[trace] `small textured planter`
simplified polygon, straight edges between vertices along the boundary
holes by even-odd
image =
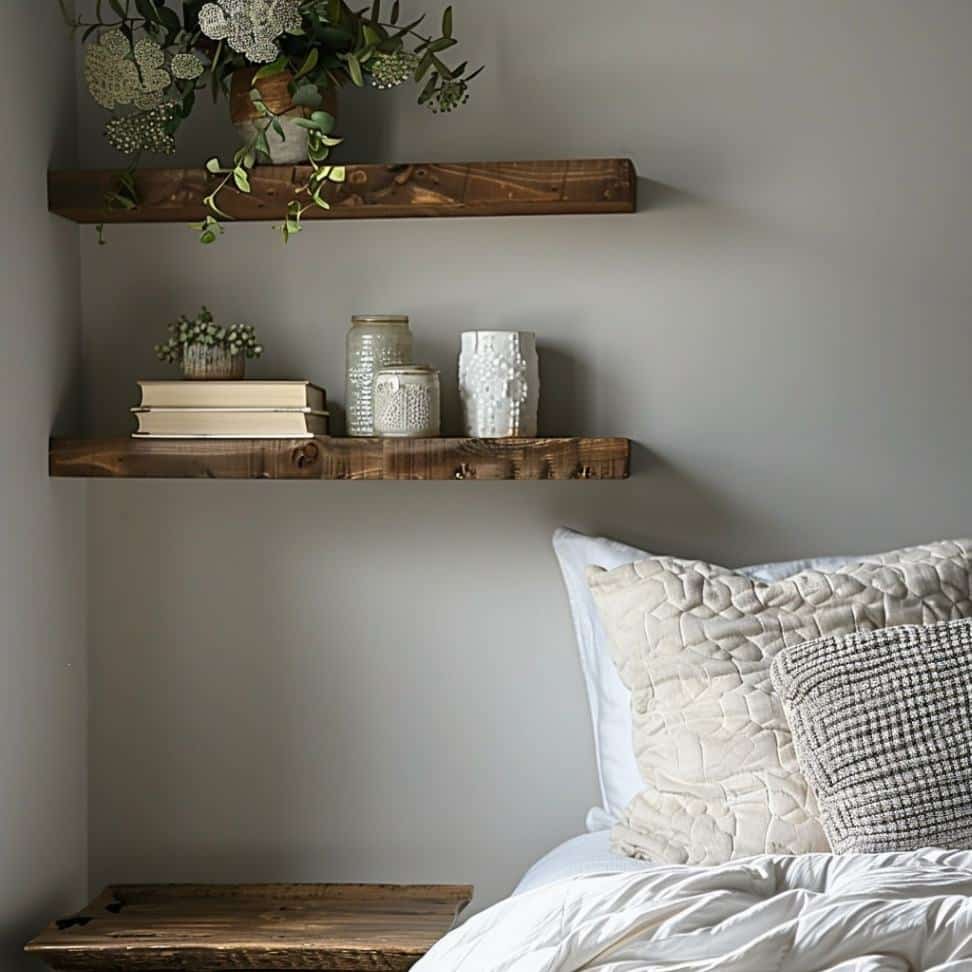
[[[184,347],[182,358],[182,369],[184,378],[191,380],[239,380],[245,377],[246,358],[243,352],[233,354],[228,349],[197,344]]]
[[[255,85],[267,107],[277,115],[285,136],[281,138],[272,127],[265,132],[272,164],[300,164],[308,162],[308,131],[295,122],[310,115],[310,111],[292,104],[290,86],[294,76],[286,71],[271,77],[258,80]],[[243,143],[247,143],[266,123],[255,106],[250,95],[257,67],[235,71],[231,78],[230,115]],[[322,109],[336,116],[337,93],[332,89],[327,93]]]

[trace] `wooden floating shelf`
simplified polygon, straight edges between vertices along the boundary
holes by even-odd
[[[468,438],[395,439],[318,437],[298,440],[187,440],[114,438],[107,439],[51,440],[49,462],[51,477],[297,480],[538,480],[625,479],[630,473],[630,441],[623,438],[472,439]]]
[[[332,209],[310,209],[304,219],[362,219],[621,213],[636,211],[636,173],[629,159],[592,160],[466,163],[416,163],[389,165],[348,165],[344,184],[330,184],[325,195]],[[132,210],[105,208],[105,194],[114,189],[118,173],[113,171],[51,171],[48,179],[49,211],[80,223],[144,223],[200,221],[206,214],[202,198],[216,186],[217,178],[201,169],[142,169],[135,175],[140,205]],[[281,221],[297,187],[305,183],[309,168],[289,166],[256,166],[251,178],[252,193],[225,190],[220,197],[220,207],[233,219],[244,221]]]

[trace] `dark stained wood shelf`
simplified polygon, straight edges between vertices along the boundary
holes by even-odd
[[[469,439],[465,438],[394,439],[321,437],[299,440],[195,440],[115,438],[105,439],[51,440],[49,462],[51,477],[121,478],[320,480],[544,480],[621,479],[629,477],[630,441],[624,438]]]
[[[59,972],[122,972],[211,972],[215,970],[326,970],[406,972],[455,925],[457,917],[472,898],[473,888],[466,886],[316,885],[157,885],[153,886],[110,886],[80,913],[57,920],[26,946],[26,952]]]
[[[636,211],[636,173],[629,159],[588,160],[467,163],[427,163],[348,166],[345,184],[331,184],[325,194],[333,209],[327,211],[314,207],[304,219],[359,219],[620,213]],[[104,195],[115,187],[116,171],[51,171],[48,178],[49,210],[79,223],[143,223],[200,221],[206,214],[202,199],[216,185],[216,178],[201,169],[141,169],[135,178],[141,203],[135,210],[105,209]],[[245,221],[280,221],[296,188],[306,181],[307,167],[257,166],[251,178],[252,194],[227,189],[220,195],[220,205],[233,219]]]

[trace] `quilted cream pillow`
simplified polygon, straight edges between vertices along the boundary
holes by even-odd
[[[665,557],[654,557],[609,571],[590,567],[589,584],[610,640],[619,675],[631,691],[634,747],[646,789],[631,802],[612,834],[616,848],[629,855],[659,862],[713,864],[761,853],[802,853],[829,850],[812,794],[798,767],[791,734],[770,677],[770,664],[781,649],[818,638],[905,624],[925,624],[972,615],[972,540],[947,541],[875,556],[832,570],[807,570],[775,583],[763,583],[722,567]]]
[[[822,824],[834,851],[870,853],[905,851],[927,847],[969,849],[972,845],[972,626],[968,619],[925,626],[903,626],[824,639],[789,648],[779,654],[772,666],[772,678],[791,725],[799,764],[818,801]]]

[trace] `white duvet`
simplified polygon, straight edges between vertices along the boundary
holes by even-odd
[[[583,875],[541,886],[504,901],[473,918],[446,937],[415,967],[416,972],[544,972],[666,970],[681,972],[810,972],[816,970],[863,972],[946,969],[972,971],[972,852],[928,850],[901,854],[785,857],[763,856],[709,868],[678,866],[653,867],[634,873]]]

